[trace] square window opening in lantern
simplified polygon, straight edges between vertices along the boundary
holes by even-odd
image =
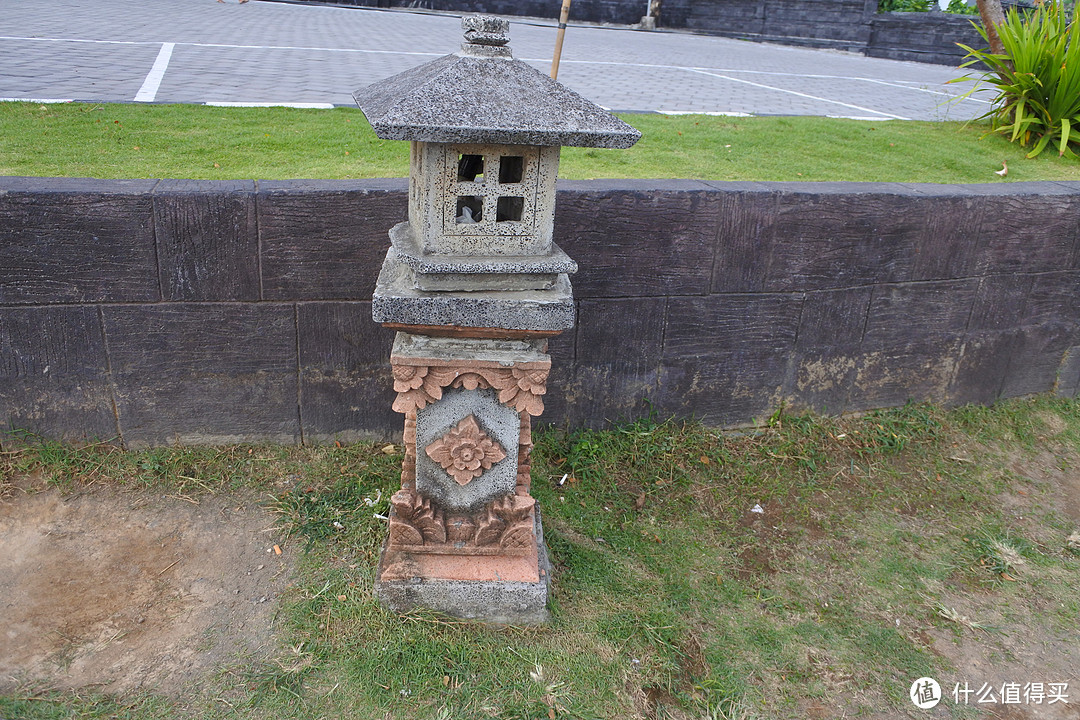
[[[457,200],[455,218],[457,224],[472,224],[480,222],[483,218],[483,196],[458,196]]]
[[[460,154],[458,159],[457,180],[465,182],[483,182],[484,174],[484,156],[477,154]]]
[[[504,156],[500,157],[499,172],[499,184],[516,184],[521,183],[524,175],[524,156]]]
[[[497,199],[496,222],[519,222],[522,220],[524,205],[524,197],[502,196]]]

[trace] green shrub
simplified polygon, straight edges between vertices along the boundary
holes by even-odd
[[[978,14],[978,8],[973,5],[969,5],[963,0],[950,0],[949,4],[945,10],[946,13],[957,14],[974,15]]]
[[[930,0],[879,0],[879,12],[927,12],[930,8]]]
[[[937,0],[879,0],[878,7],[878,12],[928,12],[937,4]],[[963,0],[951,0],[944,12],[948,13],[969,15],[978,13],[977,6],[969,5]]]
[[[980,71],[956,80],[961,81],[976,81],[976,85],[961,97],[966,97],[979,88],[981,81],[989,84],[997,91],[992,108],[978,119],[990,119],[992,129],[1031,149],[1027,157],[1036,157],[1053,141],[1061,154],[1076,157],[1071,147],[1080,144],[1080,22],[1057,2],[1047,2],[1024,16],[1011,9],[997,29],[1005,50],[1004,55],[960,45],[967,53],[962,67],[978,66]],[[986,29],[976,25],[983,38],[987,39]]]

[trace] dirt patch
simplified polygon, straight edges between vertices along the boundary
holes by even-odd
[[[279,557],[272,548],[282,544],[271,514],[249,499],[218,497],[192,499],[101,489],[64,495],[55,490],[11,492],[0,507],[0,692],[9,692],[26,681],[63,689],[93,686],[112,694],[147,688],[170,694],[189,691],[218,666],[274,653],[276,646],[273,631],[278,596],[286,586],[293,559],[287,549]]]
[[[1080,716],[1080,632],[1075,627],[1056,631],[1030,620],[1047,614],[1052,599],[1034,591],[1025,598],[1013,598],[1004,603],[988,588],[986,594],[947,595],[942,602],[962,615],[996,629],[990,633],[966,629],[956,633],[948,628],[930,628],[920,635],[934,652],[947,659],[955,669],[955,676],[941,681],[951,704],[956,682],[973,690],[968,704],[977,706],[977,693],[986,685],[992,688],[997,703],[981,705],[991,717],[1015,720],[1077,720]],[[1080,452],[1069,446],[1051,443],[1033,455],[1014,450],[1005,454],[1005,466],[1020,479],[1010,489],[998,496],[998,501],[1016,525],[1050,552],[1057,552],[1065,543],[1067,538],[1049,530],[1039,518],[1049,511],[1080,524]],[[1028,702],[1022,691],[1026,683],[1041,683],[1048,689],[1050,683],[1066,683],[1068,702]],[[1021,695],[1018,703],[1003,704],[1000,695],[1005,684],[1019,683]],[[1039,417],[1055,436],[1063,431],[1063,422],[1055,415],[1046,412]],[[1020,573],[1019,582],[1037,582],[1039,568],[1030,568]],[[1016,620],[1018,615],[1029,620]]]
[[[959,636],[946,629],[932,628],[926,631],[932,641],[933,650],[948,659],[955,670],[955,676],[939,679],[948,704],[954,705],[957,685],[971,690],[966,704],[989,711],[993,717],[1035,720],[1076,720],[1080,715],[1076,692],[1078,676],[1076,672],[1077,652],[1076,638],[1053,638],[1035,628],[1011,626],[1004,622],[1005,632],[989,636],[966,631]],[[1037,703],[1024,696],[1024,690],[1028,683],[1042,683],[1045,690],[1050,690],[1050,683],[1066,683],[1067,702],[1051,702],[1049,697]],[[1001,694],[1007,684],[1018,684],[1014,691],[1020,693],[1011,704],[1004,704]],[[970,611],[976,615],[997,619],[991,607]],[[977,699],[986,686],[992,694],[983,699],[992,701],[980,705]],[[960,694],[961,705],[965,695]]]
[[[1007,459],[1009,469],[1020,477],[1035,483],[1048,486],[1055,506],[1069,519],[1080,525],[1080,453],[1059,447],[1052,449],[1044,449],[1032,456],[1023,455],[1019,452],[1010,453]],[[1025,501],[1020,501],[1021,506],[1029,504]]]

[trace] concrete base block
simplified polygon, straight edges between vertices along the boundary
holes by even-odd
[[[553,244],[544,252],[521,254],[506,254],[485,256],[445,254],[428,254],[423,251],[409,222],[401,222],[390,230],[391,243],[398,259],[412,270],[413,288],[424,291],[479,291],[486,290],[505,291],[546,290],[552,288],[562,274],[572,274],[577,271],[577,264],[559,248]]]
[[[400,554],[389,547],[389,540],[384,544],[379,563],[375,584],[375,594],[379,601],[392,611],[402,613],[422,609],[433,611],[453,617],[496,625],[535,625],[547,622],[551,618],[546,606],[550,587],[551,567],[543,537],[541,520],[537,511],[536,517],[537,549],[537,582],[528,582],[493,579],[473,580],[440,577],[434,574],[403,579],[384,579],[385,574],[396,574],[388,570],[388,564],[401,561]],[[417,568],[430,565],[427,563],[418,563]]]
[[[558,275],[555,284],[548,290],[449,292],[432,292],[415,289],[413,271],[398,256],[392,247],[388,252],[372,299],[372,315],[374,322],[416,326],[437,326],[542,331],[561,331],[573,327],[575,315],[571,285],[567,274]]]

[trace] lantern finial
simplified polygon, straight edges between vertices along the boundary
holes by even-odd
[[[462,26],[465,31],[464,36],[466,41],[462,46],[463,53],[470,56],[479,57],[488,57],[511,58],[510,48],[506,46],[509,41],[509,23],[506,19],[489,15],[467,15],[462,18]]]

